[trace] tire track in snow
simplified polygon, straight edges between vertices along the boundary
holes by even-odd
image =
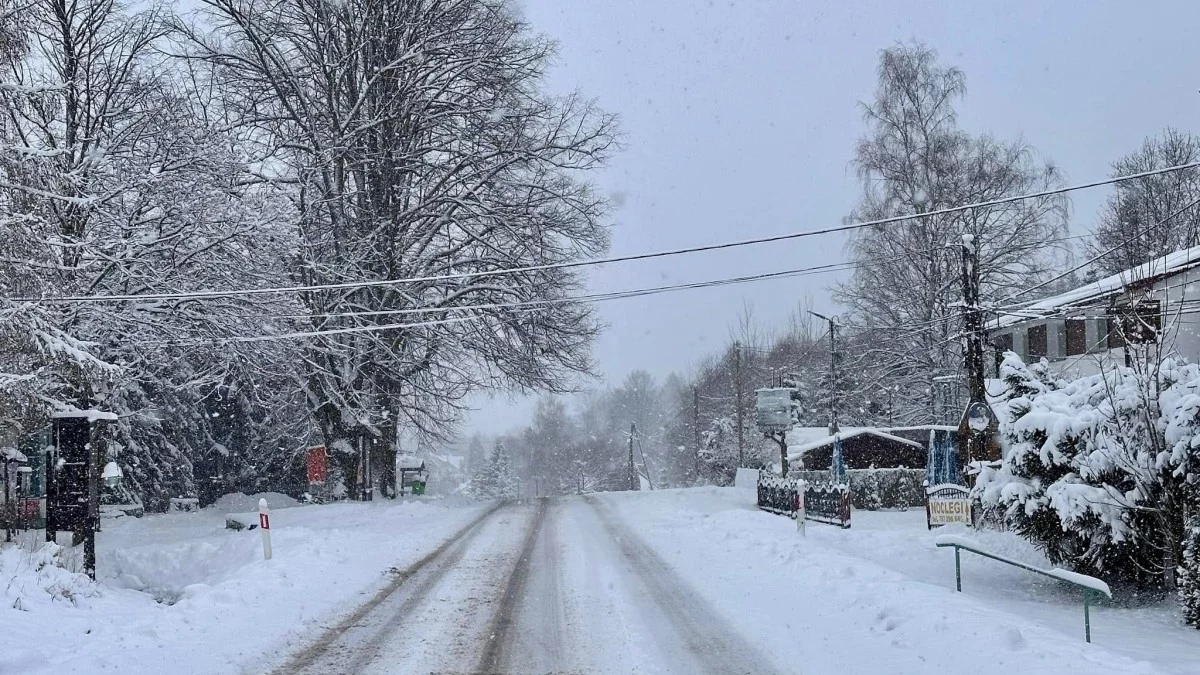
[[[549,498],[539,498],[538,507],[526,534],[517,562],[509,575],[505,590],[491,623],[491,627],[488,633],[489,641],[476,670],[481,673],[498,673],[505,672],[515,636],[512,632],[519,603],[523,596],[529,576],[533,554],[545,521],[549,503]]]
[[[773,664],[751,645],[698,594],[694,592],[649,546],[603,504],[589,495],[585,500],[595,511],[604,529],[612,538],[621,554],[644,585],[652,600],[669,620],[673,630],[692,656],[699,671],[723,675],[743,674],[752,675],[767,675],[779,672]]]
[[[337,649],[339,643],[350,634],[378,622],[368,621],[370,614],[404,588],[410,580],[421,574],[420,582],[409,597],[405,598],[400,607],[401,613],[420,603],[441,577],[455,566],[466,550],[466,545],[480,530],[487,521],[505,505],[496,504],[416,562],[397,573],[394,579],[335,626],[326,630],[310,645],[293,654],[280,666],[271,672],[275,675],[290,675],[309,672],[315,673],[354,672],[372,655],[361,650],[352,657]],[[388,631],[392,622],[379,622],[379,632]]]

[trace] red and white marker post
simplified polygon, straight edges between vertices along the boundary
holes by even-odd
[[[806,536],[805,490],[807,481],[801,480],[798,484],[795,508],[796,514],[797,528],[802,536]]]
[[[269,510],[265,498],[260,498],[259,503],[259,526],[262,533],[263,545],[264,559],[270,560],[272,556],[272,552],[270,536],[270,525]]]

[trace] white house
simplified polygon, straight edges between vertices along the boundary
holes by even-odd
[[[1124,364],[1126,342],[1161,342],[1165,354],[1175,354],[1200,362],[1200,317],[1195,318],[1200,309],[1200,250],[1199,246],[1168,254],[1137,267],[1036,302],[1001,308],[1000,317],[989,325],[990,346],[997,365],[1001,353],[1012,349],[1028,363],[1044,357],[1059,371],[1069,370],[1083,374],[1097,372],[1103,363]]]

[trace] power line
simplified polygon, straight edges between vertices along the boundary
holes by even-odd
[[[1009,296],[998,302],[1006,302],[1044,287],[1073,273],[1119,250],[1123,246],[1133,241],[1133,239],[1143,234],[1147,234],[1155,228],[1165,224],[1170,220],[1200,203],[1200,197],[1185,206],[1171,213],[1149,226],[1143,231],[1135,233],[1111,248],[1083,262],[1048,280]]]
[[[247,314],[222,314],[238,318],[260,319],[264,318],[304,320],[326,318],[341,318],[443,313],[554,305],[575,302],[594,302],[637,297],[671,291],[739,284],[765,280],[858,269],[894,260],[901,260],[907,256],[939,251],[944,247],[912,252],[902,255],[880,256],[857,261],[850,261],[758,274],[646,288],[604,292],[579,296],[469,305],[426,306],[421,307],[324,313],[282,314],[263,313]],[[1075,235],[1041,241],[1035,246],[1027,246],[1022,248],[1041,247],[1050,242],[1059,242],[1086,238],[1091,235]]]
[[[706,245],[604,258],[570,261],[512,268],[393,279],[268,288],[131,295],[109,295],[69,296],[53,298],[11,298],[12,301],[57,303],[193,299],[353,289],[389,286],[406,283],[428,282],[507,275],[558,269],[568,269],[595,265],[644,260],[784,241],[886,225],[1058,195],[1081,190],[1198,167],[1199,161],[1099,180],[1081,184],[951,207],[921,213],[901,215],[825,228]]]

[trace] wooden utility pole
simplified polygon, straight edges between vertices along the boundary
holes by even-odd
[[[698,484],[700,480],[700,465],[701,443],[699,409],[699,398],[698,389],[694,384],[692,388],[693,419],[694,463],[694,482]]]
[[[735,341],[733,358],[735,398],[735,416],[737,431],[738,463],[738,467],[744,467],[744,410],[742,372],[742,349],[740,341]]]
[[[962,255],[963,321],[963,367],[967,384],[969,400],[962,413],[958,430],[961,457],[968,468],[974,462],[1000,459],[999,447],[995,439],[998,428],[997,420],[986,399],[983,358],[984,331],[980,298],[980,277],[974,235],[963,234],[961,247]]]
[[[985,401],[985,393],[983,355],[983,322],[979,303],[980,279],[973,235],[964,235],[962,243],[962,280],[964,305],[963,309],[964,369],[967,382],[970,402]]]
[[[779,446],[780,454],[781,477],[786,479],[789,473],[788,448],[786,440],[787,432],[774,432],[769,437]]]
[[[634,456],[634,435],[636,432],[636,423],[631,423],[628,446],[629,490],[634,491],[639,490],[640,486],[636,472]]]
[[[837,406],[838,384],[836,365],[836,317],[827,317],[810,310],[809,313],[818,318],[827,322],[830,342],[830,381],[829,404],[830,410],[829,435],[832,436],[840,432],[837,420]]]

